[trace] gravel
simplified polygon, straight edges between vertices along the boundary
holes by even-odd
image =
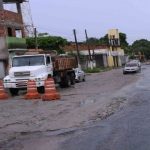
[[[66,129],[75,128],[80,128],[87,125],[91,124],[97,121],[102,120],[108,117],[123,107],[126,103],[128,98],[125,93],[135,84],[139,77],[139,74],[134,74],[122,75],[122,69],[115,69],[102,73],[88,74],[86,78],[86,82],[80,82],[69,88],[57,89],[61,95],[61,99],[54,101],[44,102],[40,100],[24,100],[22,95],[11,98],[6,101],[0,101],[0,149],[7,143],[20,137],[26,135],[33,135],[38,133],[47,132],[59,131],[60,130],[66,132]]]

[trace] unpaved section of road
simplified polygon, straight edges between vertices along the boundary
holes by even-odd
[[[21,136],[27,135],[30,136],[37,135],[42,132],[64,132],[68,129],[75,128],[80,128],[86,125],[88,125],[96,121],[104,119],[112,114],[119,109],[126,103],[127,99],[125,91],[129,90],[129,86],[136,82],[139,78],[139,74],[135,74],[123,75],[121,69],[115,69],[110,71],[101,73],[92,74],[88,74],[86,78],[86,82],[82,82],[78,83],[71,87],[67,89],[58,89],[61,95],[61,99],[54,101],[44,102],[40,100],[24,100],[22,96],[14,97],[4,101],[0,101],[0,148],[2,149],[5,145],[7,143]]]

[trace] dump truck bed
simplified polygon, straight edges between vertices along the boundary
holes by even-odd
[[[67,70],[72,69],[77,67],[77,61],[75,57],[70,57],[68,56],[64,57],[59,56],[55,57],[53,62],[54,66],[54,70],[57,71]]]

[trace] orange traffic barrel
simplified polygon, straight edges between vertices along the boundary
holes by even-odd
[[[8,98],[8,94],[6,93],[4,89],[3,82],[4,81],[0,80],[0,100],[4,100]]]
[[[34,80],[29,80],[27,83],[27,93],[24,98],[29,100],[30,99],[40,99],[41,97],[37,90],[36,83]]]
[[[54,84],[54,79],[52,78],[48,78],[45,82],[45,92],[43,96],[42,97],[43,102],[44,101],[48,101],[60,99],[60,94],[56,91],[55,82]]]

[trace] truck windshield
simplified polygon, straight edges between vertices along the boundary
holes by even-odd
[[[45,64],[44,61],[44,56],[26,56],[24,57],[17,57],[13,58],[12,65],[13,67],[26,66],[31,66],[44,65]]]

